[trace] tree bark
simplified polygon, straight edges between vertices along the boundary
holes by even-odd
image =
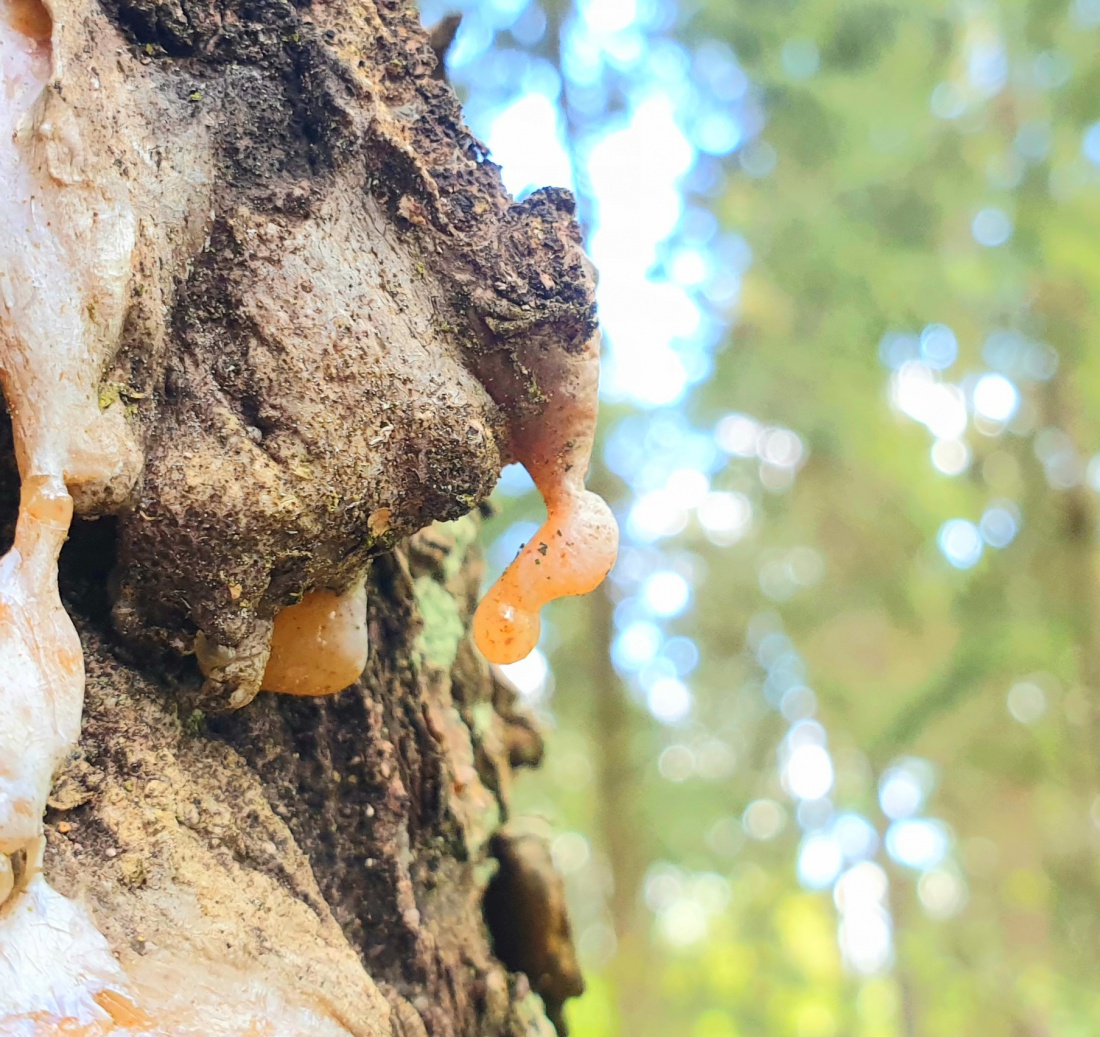
[[[87,684],[82,739],[56,778],[47,813],[46,877],[60,892],[84,902],[122,965],[179,985],[172,962],[196,962],[195,976],[225,999],[256,974],[363,1037],[535,1036],[554,1032],[532,987],[544,994],[553,1018],[579,983],[555,875],[496,888],[505,921],[512,892],[537,976],[511,971],[494,957],[481,902],[503,844],[512,767],[533,761],[531,728],[467,635],[480,579],[476,514],[510,453],[509,427],[537,419],[549,390],[538,357],[576,356],[595,333],[593,283],[567,192],[545,191],[514,204],[481,145],[468,134],[411,5],[391,0],[316,1],[58,0],[54,21],[97,80],[98,99],[69,74],[55,92],[83,121],[103,182],[120,177],[138,215],[137,245],[118,348],[100,384],[100,409],[123,408],[141,466],[77,499],[78,518],[61,558],[61,591],[84,644]],[[359,682],[333,698],[256,697],[274,613],[318,587],[341,592],[367,568],[370,658]],[[129,116],[111,106],[124,92],[158,173],[130,168],[122,151]],[[192,647],[206,640],[232,651],[233,667],[198,669]],[[14,515],[19,479],[12,463],[0,491]]]
[[[62,893],[83,900],[125,968],[135,957],[201,961],[227,990],[259,964],[276,985],[304,997],[356,1035],[544,1035],[552,1032],[525,976],[509,973],[492,955],[480,903],[490,873],[489,840],[507,814],[510,726],[521,725],[466,636],[482,567],[470,542],[478,524],[472,515],[456,524],[432,527],[376,561],[370,581],[371,659],[360,683],[337,696],[317,699],[263,695],[241,711],[213,718],[181,705],[180,693],[199,679],[189,668],[138,666],[121,650],[107,620],[103,562],[110,555],[107,522],[79,524],[63,556],[62,582],[85,647],[88,678],[82,742],[55,782],[48,818],[47,876]],[[547,921],[524,936],[535,945],[553,926]]]

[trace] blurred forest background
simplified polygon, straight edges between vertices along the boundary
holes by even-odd
[[[520,809],[544,819],[568,887],[589,992],[567,1009],[575,1037],[907,1037],[955,1034],[1068,1037],[1100,1034],[1100,584],[1096,567],[1100,426],[1100,0],[883,0],[424,0],[424,22],[463,10],[449,73],[516,195],[548,182],[574,188],[600,278],[605,355],[601,438],[589,482],[613,502],[624,532],[621,558],[604,592],[551,609],[540,651],[508,673],[553,729],[545,769],[519,782]],[[496,496],[503,512],[488,528],[490,568],[499,572],[536,525],[541,508],[521,470],[507,470]]]

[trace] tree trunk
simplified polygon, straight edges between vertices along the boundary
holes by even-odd
[[[61,595],[81,635],[87,678],[82,737],[56,777],[46,818],[45,876],[58,891],[84,904],[126,972],[162,982],[167,1003],[202,996],[228,1003],[257,981],[361,1037],[552,1034],[535,988],[560,1028],[560,1002],[580,989],[558,882],[541,855],[510,854],[506,822],[512,767],[534,761],[531,726],[468,638],[482,567],[475,547],[479,508],[524,430],[569,398],[573,363],[594,364],[594,287],[567,192],[545,191],[513,204],[481,146],[467,132],[412,7],[397,0],[163,0],[51,1],[53,78],[42,102],[62,136],[76,126],[74,190],[96,190],[95,215],[132,212],[134,246],[127,278],[107,287],[94,227],[84,266],[97,281],[83,310],[89,327],[114,321],[92,393],[119,443],[114,469],[82,479],[64,472],[79,515],[61,558]],[[317,589],[345,595],[366,572],[370,657],[360,680],[331,698],[258,695],[277,613]],[[15,373],[4,382],[14,433],[3,454],[33,472],[48,388],[14,399]],[[481,907],[497,859],[508,863],[494,889],[498,931],[514,972],[495,958]],[[1,489],[13,514],[20,481],[13,462]]]
[[[277,987],[304,996],[356,1035],[530,1035],[551,1033],[525,976],[509,973],[493,958],[481,916],[489,840],[507,812],[510,727],[523,724],[500,695],[465,635],[482,568],[469,544],[477,524],[472,515],[458,523],[430,528],[375,562],[369,582],[371,658],[361,681],[343,693],[326,699],[263,695],[239,712],[213,717],[180,706],[180,687],[198,682],[193,673],[137,667],[118,653],[106,615],[102,564],[109,539],[104,522],[78,525],[62,559],[62,586],[85,648],[88,677],[82,742],[55,782],[48,814],[47,877],[61,892],[84,901],[124,967],[137,955],[200,961],[226,992],[258,965]],[[554,923],[524,935],[536,945]],[[165,983],[180,981],[166,968]]]

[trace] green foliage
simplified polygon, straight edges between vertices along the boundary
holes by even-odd
[[[758,141],[775,149],[774,170],[752,177],[736,154],[725,160],[718,186],[695,198],[754,253],[714,373],[685,408],[706,429],[732,410],[798,431],[809,458],[789,490],[762,489],[753,462],[731,458],[711,486],[749,495],[758,517],[748,538],[719,548],[694,521],[665,548],[693,572],[694,608],[668,626],[699,644],[694,723],[684,729],[657,724],[605,661],[612,625],[608,600],[565,604],[553,612],[556,724],[545,775],[520,786],[526,805],[587,836],[590,856],[569,874],[591,992],[569,1011],[576,1036],[784,1037],[1083,1034],[1100,1032],[1099,810],[1100,602],[1096,550],[1096,500],[1084,464],[1099,448],[1100,170],[1082,154],[1083,135],[1100,114],[1100,27],[1080,20],[1088,5],[1043,0],[970,3],[701,2],[682,6],[676,36],[689,49],[714,38],[728,43],[747,72],[767,116]],[[924,811],[945,821],[953,834],[949,860],[925,875],[878,855],[889,877],[894,964],[872,977],[844,967],[836,945],[837,913],[829,894],[804,891],[794,870],[800,835],[777,775],[776,753],[788,726],[764,700],[750,630],[774,612],[803,659],[834,754],[837,808],[863,812],[883,835],[889,823],[876,804],[879,778],[902,755],[930,761],[938,780]],[[939,380],[970,390],[991,364],[990,335],[1001,330],[1053,348],[1058,368],[1048,379],[1013,375],[1023,402],[1007,428],[969,424],[965,471],[947,476],[929,461],[934,436],[889,403],[890,370],[878,357],[882,336],[939,323],[954,329],[960,355]],[[1020,535],[964,571],[951,568],[935,539],[947,519],[977,520],[998,499],[1019,508]],[[821,560],[821,578],[768,600],[763,569],[799,548]],[[749,802],[764,798],[787,804],[786,825],[770,839],[753,839],[740,821]],[[981,244],[976,216],[989,209],[1005,214],[1011,233],[1001,244]],[[820,61],[810,75],[784,70],[785,46],[810,42]],[[941,872],[965,890],[965,902],[944,906],[933,887]],[[1003,82],[982,79],[981,61],[1005,57]],[[1013,709],[1010,691],[1041,702],[1037,715]],[[1054,441],[1068,445],[1067,476],[1050,462]],[[695,762],[680,775],[665,754],[684,750]],[[703,766],[722,745],[734,763]]]

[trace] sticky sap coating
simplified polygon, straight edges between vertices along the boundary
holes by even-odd
[[[0,843],[0,853],[14,853],[41,836],[43,814],[54,770],[79,735],[84,686],[83,656],[78,636],[60,600],[57,583],[57,559],[68,532],[73,504],[58,477],[33,476],[24,481],[14,544],[0,562],[0,670],[5,676],[0,688]]]
[[[88,144],[83,127],[57,91],[46,90],[59,62],[50,33],[55,29],[49,13],[37,0],[0,0],[0,75],[6,98],[0,109],[0,285],[0,379],[15,432],[16,453],[22,475],[47,472],[63,475],[72,495],[91,512],[109,500],[126,496],[139,471],[138,449],[124,422],[122,408],[99,409],[98,383],[116,347],[124,318],[137,224],[123,181]]]
[[[166,1035],[169,1031],[162,1021],[155,1020],[131,1001],[129,997],[115,990],[104,988],[89,998],[107,1018],[84,1021],[75,1017],[62,1017],[50,1012],[38,1011],[0,1019],[0,1037],[113,1037],[136,1037]]]
[[[504,664],[521,660],[537,645],[540,629],[539,610],[559,597],[586,594],[598,587],[613,566],[618,551],[618,529],[613,514],[602,498],[584,487],[594,442],[597,416],[600,336],[596,334],[577,350],[560,349],[536,339],[523,358],[546,393],[542,407],[510,427],[513,453],[529,472],[547,506],[547,520],[485,596],[474,617],[473,630],[477,646],[491,663]]]
[[[210,211],[200,188],[183,192],[180,184],[208,182],[156,157],[141,139],[147,128],[140,117],[151,95],[142,95],[110,33],[84,35],[83,27],[103,18],[98,5],[52,1],[53,33],[47,11],[30,0],[0,0],[0,68],[10,104],[0,114],[0,219],[0,372],[26,492],[14,549],[0,565],[0,595],[11,589],[0,631],[0,667],[17,678],[0,689],[0,776],[31,789],[16,792],[18,825],[9,846],[22,850],[29,838],[41,842],[41,812],[53,767],[78,734],[83,673],[78,640],[56,596],[56,563],[75,499],[81,514],[130,512],[141,460],[134,433],[103,383],[114,360],[125,318],[141,308],[133,299],[148,298],[149,313],[160,314],[161,289],[174,277],[171,251],[187,252],[185,235],[173,231],[189,213]],[[212,971],[196,956],[191,974],[177,968],[172,984],[129,983],[86,917],[77,932],[77,905],[54,893],[49,899],[40,872],[16,888],[8,861],[0,877],[10,901],[0,912],[0,965],[14,967],[7,982],[0,967],[0,1033],[251,1035],[344,1033],[338,1024],[304,1011],[281,1010],[260,976],[221,997],[217,1012],[200,1019],[189,1005],[164,1001],[170,992],[190,1000]],[[435,465],[419,479],[438,495],[446,489],[446,507],[427,497],[406,508],[406,527],[480,498],[497,453],[488,408],[474,406],[456,430],[455,465]],[[283,646],[293,659],[338,640],[341,673],[317,677],[333,661],[314,660],[312,687],[334,690],[360,659],[365,624],[329,604],[309,613],[288,619]],[[439,424],[439,414],[455,414],[454,396],[412,415],[417,426]],[[68,1012],[81,992],[94,1000],[99,1012],[65,1020],[50,1011]],[[403,431],[388,420],[378,425],[379,448]],[[17,1003],[39,981],[49,986],[36,1004]],[[461,475],[474,468],[474,484],[438,477],[454,468]],[[89,949],[99,955],[94,982],[88,982]],[[154,273],[132,285],[144,259]],[[237,1000],[249,1002],[234,1019],[225,1019]],[[449,394],[462,371],[456,364],[454,377],[441,386]],[[244,487],[251,519],[257,494]],[[438,358],[430,357],[427,374],[439,376]],[[328,571],[307,585],[324,586]],[[269,661],[267,645],[253,657]],[[473,386],[473,405],[485,402]],[[272,686],[293,683],[273,675]],[[202,217],[192,237],[202,239]],[[340,427],[328,410],[321,417]]]
[[[391,542],[436,519],[453,518],[489,493],[508,438],[553,443],[558,426],[577,442],[575,464],[586,467],[595,415],[598,351],[586,344],[594,326],[592,282],[569,196],[541,191],[517,205],[504,202],[488,167],[469,166],[481,178],[494,245],[462,231],[453,250],[390,234],[384,208],[364,185],[359,164],[342,165],[353,117],[324,129],[331,179],[300,180],[295,149],[261,167],[275,198],[298,198],[295,203],[215,202],[212,185],[234,165],[223,166],[215,113],[228,118],[234,139],[283,140],[284,125],[238,112],[242,82],[201,89],[203,119],[154,64],[131,67],[99,5],[81,0],[0,0],[0,60],[11,103],[0,114],[0,184],[0,270],[0,370],[22,472],[61,473],[80,514],[120,513],[120,559],[113,619],[127,640],[187,650],[177,631],[195,629],[197,654],[212,657],[204,690],[211,709],[244,706],[262,686],[277,609],[302,591],[348,584],[371,550],[365,516],[386,511]],[[432,137],[416,170],[427,199],[454,174],[453,154]],[[423,247],[442,264],[431,269],[471,304],[440,320],[437,301],[424,295]],[[409,148],[408,126],[375,106],[373,147]],[[463,224],[470,207],[440,203],[437,225]],[[511,619],[537,638],[537,607]],[[316,689],[331,690],[334,680],[320,660]],[[158,391],[164,364],[171,363],[171,391]],[[198,530],[218,528],[217,551]],[[470,268],[464,254],[475,245],[478,262]],[[236,314],[223,328],[216,313]],[[174,307],[184,319],[165,324]],[[352,652],[337,667],[354,668]]]

